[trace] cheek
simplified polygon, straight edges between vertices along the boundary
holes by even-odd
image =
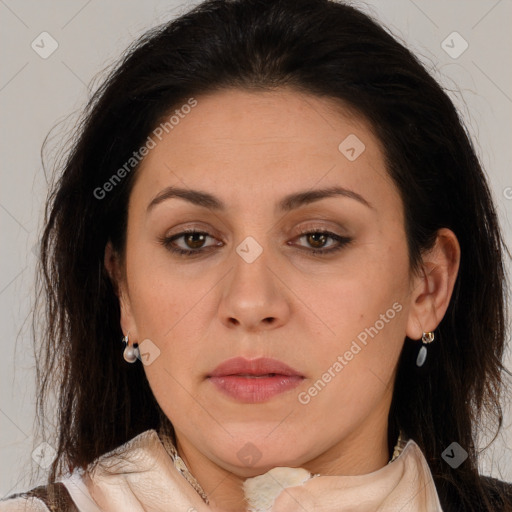
[[[143,235],[139,237],[141,243],[133,244],[127,253],[127,274],[132,310],[140,336],[153,336],[161,338],[173,328],[174,324],[190,310],[200,291],[192,285],[191,281],[179,272],[176,265],[157,242],[146,241]]]
[[[408,275],[407,256],[398,251],[389,250],[387,255],[361,259],[351,267],[351,272],[323,287],[323,292],[310,296],[311,304],[315,305],[325,327],[318,329],[317,336],[312,342],[309,352],[314,355],[314,382],[320,379],[317,387],[322,389],[323,398],[318,401],[319,406],[335,402],[346,407],[358,408],[358,401],[370,401],[385,391],[393,377],[393,373],[404,341],[407,316]]]
[[[360,338],[364,343],[365,333],[370,329],[373,333],[375,327],[383,337],[391,337],[402,329],[404,315],[399,315],[405,306],[404,302],[408,291],[407,268],[400,254],[396,252],[381,253],[375,254],[361,252],[359,258],[354,258],[354,262],[346,266],[347,270],[336,275],[332,274],[322,281],[316,283],[320,286],[314,287],[305,282],[296,294],[307,298],[307,303],[316,314],[320,321],[318,333],[325,342],[338,351],[350,345],[350,341],[361,334]]]
[[[175,382],[170,376],[179,377],[179,382],[183,381],[182,375],[190,375],[201,355],[201,344],[200,339],[205,333],[199,329],[198,315],[204,314],[201,298],[205,293],[205,288],[192,286],[189,279],[184,279],[174,272],[169,261],[162,263],[160,255],[154,256],[154,252],[162,252],[153,248],[153,254],[149,251],[133,250],[127,263],[127,268],[131,308],[133,319],[136,325],[138,341],[149,340],[156,347],[152,350],[159,355],[144,368],[156,396],[160,389],[168,389]]]
[[[339,335],[335,341],[319,345],[314,352],[309,352],[316,368],[299,398],[300,404],[307,404],[308,416],[312,421],[323,421],[327,410],[332,417],[333,436],[338,424],[355,425],[364,418],[381,408],[386,396],[390,399],[395,368],[403,345],[405,312],[401,303],[397,301],[387,307],[374,309],[383,312],[376,315],[360,314],[358,322],[345,321],[349,328]],[[374,316],[371,321],[366,321],[370,316]]]

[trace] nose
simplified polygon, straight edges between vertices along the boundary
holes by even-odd
[[[234,255],[234,266],[224,282],[224,287],[221,301],[219,307],[219,315],[225,326],[231,329],[238,329],[244,332],[256,332],[278,328],[288,321],[291,309],[290,304],[290,298],[292,294],[279,275],[280,273],[275,263],[271,263],[267,250],[263,250],[259,257],[250,263],[236,253]]]

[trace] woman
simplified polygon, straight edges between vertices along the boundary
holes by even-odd
[[[326,0],[210,0],[139,40],[89,103],[75,144],[49,203],[42,245],[42,291],[47,300],[47,323],[42,335],[40,413],[44,418],[48,396],[55,379],[60,393],[57,451],[48,484],[3,501],[0,510],[175,511],[316,510],[512,511],[512,485],[478,474],[475,429],[484,420],[501,422],[501,376],[506,333],[503,242],[485,176],[452,102],[415,57],[374,21],[351,6]]]

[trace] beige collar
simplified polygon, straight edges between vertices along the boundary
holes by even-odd
[[[302,484],[289,487],[281,491],[271,509],[252,509],[276,512],[296,512],[299,502],[300,510],[320,512],[376,512],[414,511],[419,512],[442,512],[432,476],[422,452],[413,440],[408,440],[403,449],[393,462],[374,472],[365,475],[349,476],[318,476],[308,479]],[[165,512],[182,511],[207,512],[211,510],[191,484],[178,471],[155,430],[148,430],[116,449],[102,456],[83,476],[83,481],[96,505],[104,512]]]

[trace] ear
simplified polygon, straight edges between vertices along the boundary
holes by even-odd
[[[419,340],[422,336],[423,332],[434,331],[442,320],[448,307],[458,272],[460,261],[460,247],[455,234],[447,228],[443,228],[438,231],[436,242],[433,248],[423,255],[421,273],[413,279],[410,311],[407,323],[406,334],[409,338]]]
[[[129,333],[130,340],[136,342],[138,339],[137,330],[131,307],[127,284],[126,273],[119,254],[113,247],[111,240],[105,245],[104,260],[104,265],[109,275],[114,289],[119,300],[121,313],[120,322],[122,331],[125,335]]]

